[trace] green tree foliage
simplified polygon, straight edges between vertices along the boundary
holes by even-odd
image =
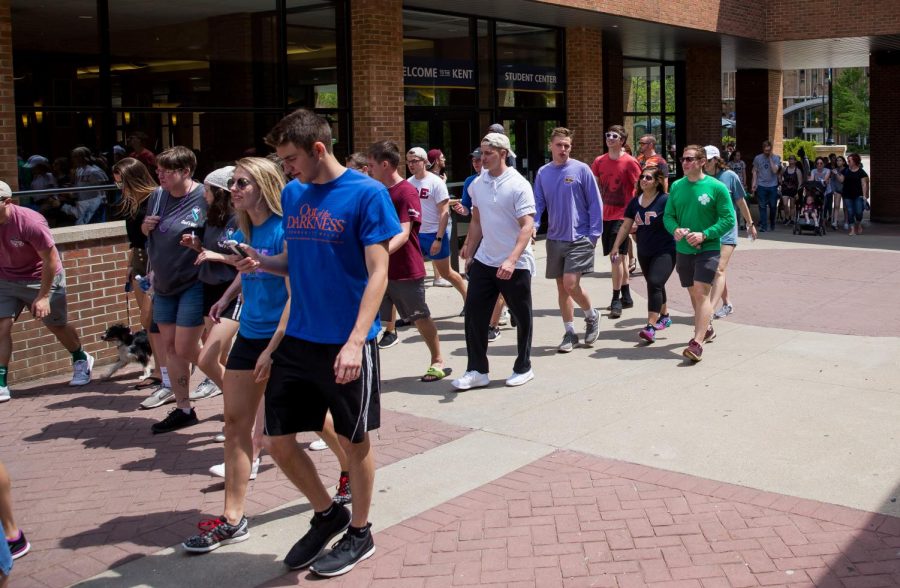
[[[800,160],[799,152],[802,147],[806,155],[812,162],[816,156],[815,147],[816,143],[812,141],[808,141],[801,138],[791,138],[793,139],[788,139],[783,142],[783,160],[786,161],[789,156],[793,155],[797,157],[798,161]]]
[[[862,68],[850,68],[842,71],[833,84],[834,108],[834,129],[839,135],[855,137],[868,135],[870,118],[869,107],[869,94],[868,81]]]

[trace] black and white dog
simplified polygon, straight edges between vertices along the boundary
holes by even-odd
[[[146,331],[142,330],[132,334],[131,329],[123,324],[116,324],[109,327],[101,340],[116,343],[119,356],[117,362],[113,364],[103,379],[110,379],[119,370],[129,363],[134,362],[140,363],[144,368],[140,380],[148,378],[152,371],[149,365],[152,354],[150,343]]]

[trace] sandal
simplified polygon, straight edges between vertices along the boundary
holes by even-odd
[[[637,264],[637,260],[633,257],[632,257],[629,263],[629,274],[632,275],[636,272]]]
[[[419,380],[427,383],[439,381],[452,373],[452,368],[441,368],[434,366],[430,366],[423,377]]]
[[[154,377],[150,377],[135,385],[134,388],[136,390],[141,390],[158,387],[162,384],[162,379]]]

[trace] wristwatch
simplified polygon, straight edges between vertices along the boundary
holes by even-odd
[[[440,242],[443,240],[443,237],[437,237],[436,236],[435,241]]]

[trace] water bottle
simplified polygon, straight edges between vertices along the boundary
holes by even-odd
[[[146,276],[136,275],[135,279],[143,292],[148,292],[151,286],[150,280]]]

